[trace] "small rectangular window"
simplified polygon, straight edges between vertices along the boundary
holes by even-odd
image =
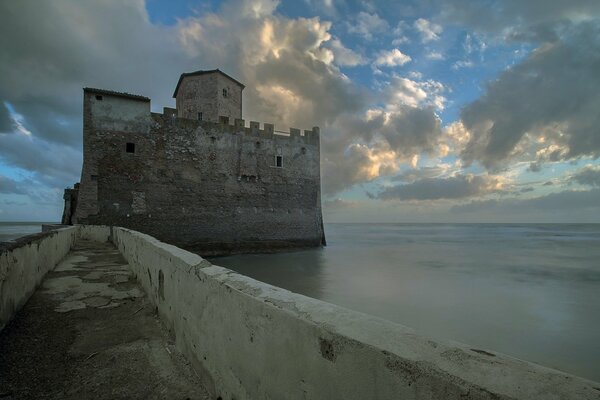
[[[224,116],[220,116],[219,118],[219,122],[222,124],[229,124],[229,118]]]
[[[226,97],[224,98],[228,97],[228,92],[226,88],[224,88],[223,90],[222,88],[222,93],[223,97]]]
[[[202,121],[203,117],[202,112],[199,112],[197,115],[199,121]]]
[[[101,95],[97,95],[95,96],[96,100],[101,101],[103,100],[103,96]]]
[[[283,162],[282,157],[281,155],[277,155],[276,158],[276,167],[282,168],[282,164]]]
[[[126,152],[129,153],[135,153],[135,144],[133,143],[128,142],[127,144],[126,142]]]
[[[97,175],[91,175],[90,177],[92,181],[97,181],[98,177]]]

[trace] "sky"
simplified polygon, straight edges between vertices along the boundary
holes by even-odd
[[[244,119],[275,123],[275,129],[321,127],[322,198],[325,222],[600,222],[600,0],[417,0],[413,1],[341,0],[231,0],[220,1],[164,0],[21,0],[0,2],[0,221],[58,221],[63,211],[62,190],[80,180],[82,157],[82,88],[88,86],[150,96],[155,113],[174,106],[173,91],[181,72],[219,68],[244,83]]]

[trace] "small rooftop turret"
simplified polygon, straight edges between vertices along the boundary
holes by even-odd
[[[183,118],[204,120],[214,122],[220,122],[220,117],[225,117],[232,121],[242,118],[242,92],[245,86],[241,83],[218,69],[213,70],[202,70],[181,74],[173,95],[176,100],[177,115]]]

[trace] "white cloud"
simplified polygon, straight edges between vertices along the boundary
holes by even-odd
[[[342,66],[348,66],[350,67],[367,64],[368,60],[360,54],[344,46],[339,39],[331,39],[327,45],[331,50],[333,52],[335,64]]]
[[[377,57],[374,62],[374,65],[379,66],[389,66],[387,67],[401,66],[411,61],[411,57],[401,52],[399,49],[396,48],[389,51],[382,51],[378,53]]]
[[[421,41],[424,43],[439,40],[439,34],[441,34],[443,30],[441,25],[436,24],[422,18],[420,18],[415,21],[413,26],[419,33],[421,37]]]
[[[348,32],[360,35],[367,40],[373,39],[373,35],[384,32],[389,29],[389,24],[376,13],[370,13],[361,11],[353,22],[347,25]]]
[[[444,55],[439,52],[435,51],[431,51],[433,52],[429,52],[426,56],[427,59],[434,60],[443,60],[445,59]]]
[[[388,109],[393,110],[399,105],[407,105],[413,107],[423,107],[432,106],[440,110],[444,110],[446,98],[442,94],[445,90],[444,85],[440,82],[432,80],[422,81],[417,81],[399,76],[394,76],[386,89],[387,99],[387,105]]]
[[[474,63],[472,61],[468,60],[459,60],[453,64],[451,68],[454,70],[456,70],[466,68],[470,68],[474,67]]]

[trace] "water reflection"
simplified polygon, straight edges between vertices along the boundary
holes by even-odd
[[[600,333],[600,225],[474,224],[334,224],[326,226],[329,246],[325,249],[283,254],[234,256],[216,259],[216,263],[271,284],[349,308],[375,315],[409,326],[429,336],[444,339],[454,339],[480,348],[494,350],[599,381]]]
[[[315,298],[323,298],[323,286],[329,283],[323,273],[325,260],[323,255],[324,249],[313,249],[303,251],[286,253],[239,255],[211,258],[212,264],[221,265],[258,280],[264,282]]]

